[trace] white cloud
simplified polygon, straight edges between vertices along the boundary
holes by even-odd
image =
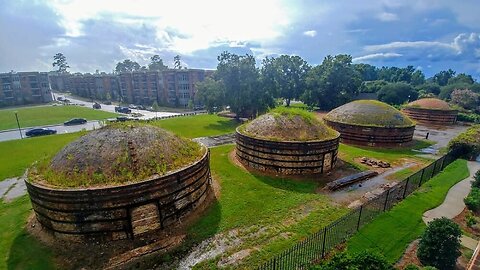
[[[281,37],[283,28],[291,23],[289,14],[290,10],[286,4],[280,3],[284,0],[269,0],[263,1],[247,0],[240,2],[232,0],[225,1],[221,0],[191,1],[186,0],[168,1],[146,0],[106,0],[102,1],[92,0],[74,0],[68,1],[56,0],[49,3],[62,18],[61,24],[66,30],[67,36],[76,37],[84,35],[83,24],[86,20],[96,19],[100,16],[108,17],[120,24],[148,24],[156,28],[157,38],[163,41],[165,37],[163,33],[167,31],[179,34],[170,40],[169,49],[184,54],[222,44],[239,44],[250,41],[258,42],[271,40]]]
[[[398,16],[396,14],[387,12],[383,12],[379,14],[378,13],[377,17],[380,21],[389,22],[398,20]]]
[[[408,41],[404,42],[393,42],[384,44],[372,45],[368,45],[363,48],[367,51],[371,51],[392,50],[398,49],[413,48],[420,48],[437,47],[441,47],[449,49],[453,49],[453,48],[452,44],[445,43],[434,41]]]
[[[358,57],[352,59],[353,62],[358,62],[371,60],[384,59],[401,57],[402,55],[403,54],[393,53],[377,53],[373,54],[370,54]]]
[[[303,33],[305,36],[314,37],[318,34],[317,33],[315,30],[311,30],[307,31],[303,32]]]

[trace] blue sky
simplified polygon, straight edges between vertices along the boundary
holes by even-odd
[[[54,0],[50,1],[34,0],[0,0],[0,72],[37,70],[50,71],[53,55],[59,51],[65,54],[73,72],[111,71],[117,62],[129,58],[145,66],[152,55],[159,54],[170,67],[176,54],[180,54],[185,65],[192,68],[216,68],[217,56],[224,50],[240,54],[253,54],[259,63],[264,57],[284,54],[299,55],[313,65],[320,63],[326,55],[343,53],[352,55],[355,63],[404,67],[410,65],[423,70],[428,77],[441,70],[449,68],[480,78],[480,2],[476,0],[451,1],[445,0],[391,0],[365,1],[345,0],[327,1],[301,0],[297,1],[273,0],[245,0],[241,1],[223,0],[205,0],[201,1],[173,0],[168,1],[154,0]]]

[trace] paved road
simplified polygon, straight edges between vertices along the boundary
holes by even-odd
[[[145,110],[131,109],[132,113],[138,113],[144,115],[140,117],[137,118],[144,119],[151,119],[159,117],[171,116],[175,115],[179,115],[179,113],[167,112],[153,112]],[[61,97],[65,97],[71,101],[71,103],[84,105],[86,107],[92,108],[92,107],[94,103],[92,102],[84,101],[76,99],[73,97],[60,93],[54,93],[54,94],[56,98]],[[101,105],[101,110],[115,113],[115,105],[108,105],[100,103]]]

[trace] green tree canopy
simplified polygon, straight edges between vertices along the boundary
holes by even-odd
[[[70,67],[67,62],[66,57],[62,54],[64,53],[58,53],[53,56],[54,61],[52,64],[53,67],[57,67],[58,69],[56,70],[60,73],[68,73],[67,69],[70,68]]]
[[[332,56],[328,55],[323,61],[322,64],[311,69],[306,76],[306,90],[304,94],[301,98],[303,102],[310,106],[318,106],[324,110],[330,110],[351,100],[358,92],[359,87],[361,83],[360,75],[356,69],[352,66],[352,57],[349,55],[340,55]]]
[[[250,117],[255,116],[260,112],[264,112],[270,106],[274,105],[273,95],[269,92],[261,88],[259,77],[259,72],[255,65],[255,59],[252,55],[248,55],[241,56],[227,52],[223,52],[218,58],[218,64],[216,74],[217,78],[221,80],[225,88],[225,98],[226,104],[230,106],[231,111],[237,114],[237,117]]]
[[[130,72],[137,71],[141,70],[142,67],[136,62],[129,59],[126,59],[122,62],[118,62],[116,66],[115,70],[117,73]]]
[[[176,55],[174,58],[174,68],[176,69],[180,69],[182,68],[181,59],[180,55]]]
[[[378,68],[375,67],[375,66],[368,64],[360,63],[358,64],[354,64],[353,66],[355,70],[359,73],[362,81],[373,81],[378,80]]]
[[[381,89],[378,93],[378,99],[389,104],[394,105],[398,105],[415,100],[416,100],[418,96],[418,92],[415,91],[413,87],[409,84],[401,82],[396,83],[391,83],[384,86]]]
[[[169,66],[164,65],[163,61],[160,57],[159,55],[155,55],[150,58],[151,61],[148,66],[148,69],[151,70],[161,71],[167,69],[168,67]]]
[[[222,81],[218,81],[211,78],[207,78],[202,82],[196,83],[197,92],[196,97],[199,102],[203,104],[208,112],[214,112],[215,108],[219,109],[225,106],[225,88]]]
[[[454,76],[456,72],[450,69],[447,70],[441,71],[436,74],[432,77],[432,82],[436,83],[441,86],[444,86],[448,84],[449,79],[450,79]]]
[[[262,63],[261,76],[263,85],[263,89],[275,93],[276,97],[284,98],[286,102],[289,107],[291,99],[299,99],[305,88],[305,77],[310,68],[307,62],[298,56],[281,55],[279,58],[265,58]]]
[[[467,84],[471,84],[475,83],[475,81],[471,75],[468,75],[464,73],[461,73],[456,76],[451,78],[448,80],[448,84],[455,84],[460,83]]]
[[[460,238],[462,234],[458,225],[452,221],[444,217],[439,219],[435,219],[429,223],[427,228],[421,238],[417,252],[417,255],[423,265],[433,266],[441,270],[451,270],[455,268],[457,256],[460,256]]]

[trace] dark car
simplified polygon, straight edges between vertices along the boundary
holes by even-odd
[[[98,103],[96,102],[91,106],[95,109],[101,109],[101,105]]]
[[[29,137],[30,137],[46,135],[56,134],[57,132],[56,130],[45,128],[37,128],[29,130],[24,134]]]
[[[83,118],[74,118],[69,120],[65,122],[64,121],[64,125],[68,126],[75,125],[79,125],[87,123],[87,120]]]
[[[124,113],[129,114],[127,113],[131,113],[131,110],[129,108],[125,107],[116,106],[115,108],[115,112]]]
[[[142,110],[146,110],[146,107],[143,105],[139,105],[138,104],[137,109]]]
[[[103,103],[107,105],[112,105],[112,102],[111,101],[107,101]]]

